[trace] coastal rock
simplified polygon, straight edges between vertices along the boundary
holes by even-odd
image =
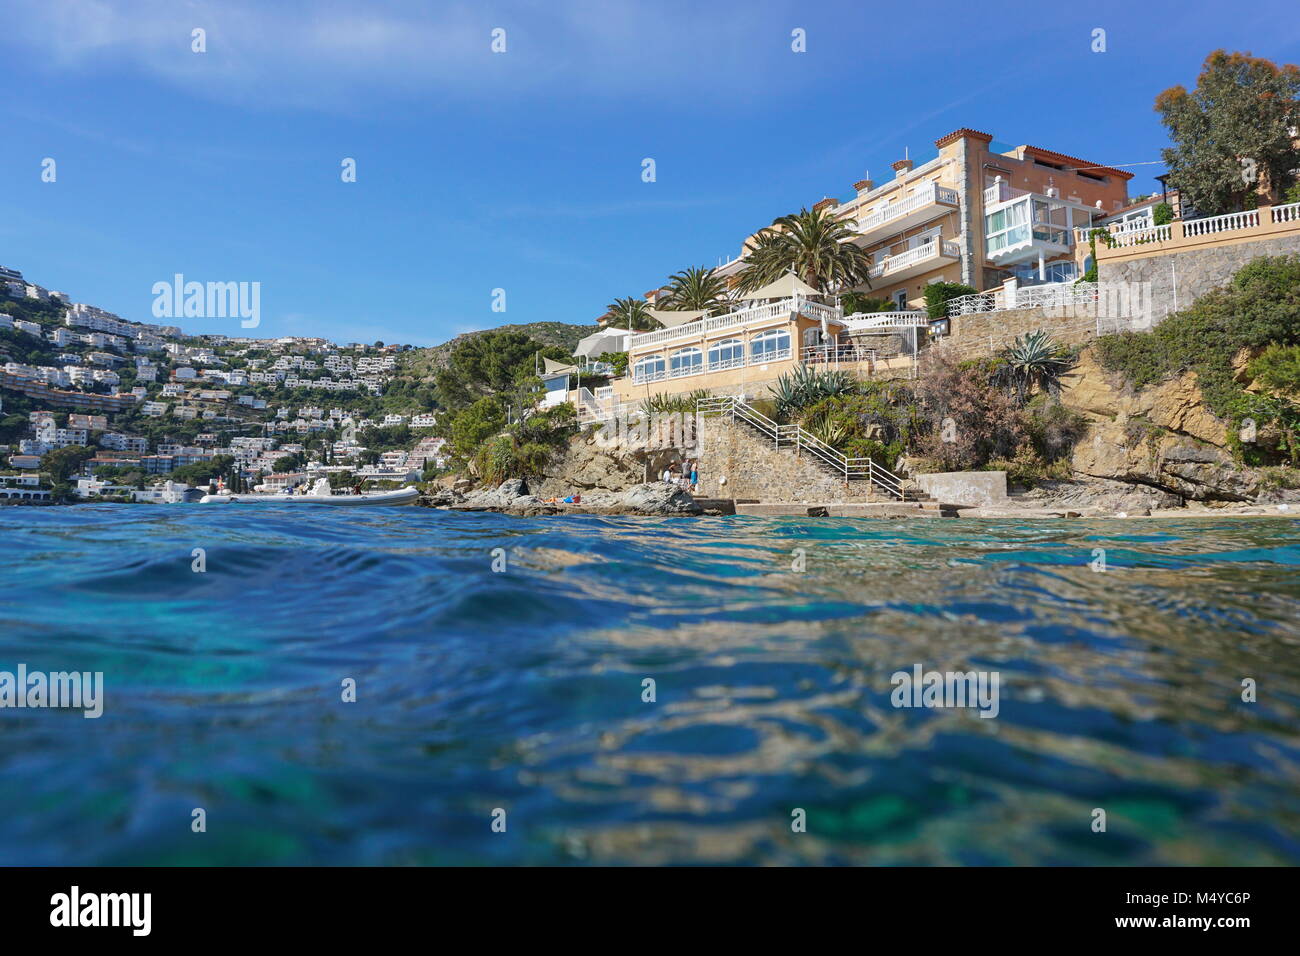
[[[1140,514],[1157,510],[1183,507],[1184,501],[1182,497],[1165,490],[1146,485],[1101,479],[1082,481],[1047,481],[1019,498],[1037,507],[1075,509],[1068,513],[1076,516],[1083,512],[1090,514],[1113,514],[1117,513]]]
[[[1100,368],[1092,349],[1085,350],[1061,394],[1062,403],[1092,419],[1092,427],[1086,437],[1075,446],[1070,466],[1077,476],[1148,486],[1185,499],[1208,501],[1250,501],[1262,490],[1259,474],[1236,462],[1228,448],[1227,425],[1205,407],[1194,372],[1138,391],[1126,387],[1121,378]]]
[[[496,497],[504,502],[509,502],[529,494],[527,483],[522,479],[509,479],[504,481],[496,488],[494,493]]]
[[[435,487],[420,498],[420,504],[430,507],[450,507],[464,502],[466,496],[454,488]]]
[[[1204,406],[1195,373],[1189,372],[1168,381],[1137,391],[1125,386],[1122,377],[1101,368],[1092,349],[1086,349],[1080,356],[1078,363],[1063,383],[1061,397],[1062,404],[1098,421],[1108,421],[1124,428],[1133,419],[1219,447],[1227,446],[1227,426]]]
[[[689,493],[678,487],[661,482],[640,484],[630,489],[622,496],[624,506],[629,513],[656,515],[699,515],[703,510]]]
[[[532,489],[542,497],[565,497],[578,492],[586,498],[588,491],[624,492],[660,474],[664,468],[694,454],[694,448],[647,448],[631,447],[625,442],[617,442],[607,436],[604,430],[595,428],[576,436],[566,448],[552,458]]]

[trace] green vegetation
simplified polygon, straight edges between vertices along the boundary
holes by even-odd
[[[924,293],[924,300],[928,317],[934,319],[944,318],[947,314],[947,304],[949,300],[966,295],[975,294],[978,290],[968,285],[958,283],[937,282],[926,285]]]
[[[552,455],[577,432],[576,412],[572,405],[566,403],[537,412],[510,426],[484,443],[475,453],[473,460],[478,475],[488,483],[497,483],[507,479],[534,476],[541,474]]]
[[[1038,389],[1052,395],[1059,394],[1061,378],[1074,364],[1073,356],[1066,350],[1055,345],[1047,333],[1040,330],[1015,339],[1014,344],[1003,352],[1002,360],[994,374],[994,379],[997,383],[1014,389],[1020,404],[1024,404],[1027,393],[1033,389]]]
[[[893,470],[903,455],[913,456],[918,471],[989,469],[1007,470],[1011,481],[1030,484],[1049,477],[1068,477],[1068,457],[1087,426],[1083,417],[1063,407],[1057,399],[1059,376],[1071,365],[1073,357],[1041,332],[1025,336],[996,357],[960,363],[941,354],[932,355],[917,381],[909,382],[869,380],[861,383],[842,373],[801,369],[780,378],[774,387],[770,413],[779,421],[795,421],[813,435],[851,458],[869,458]]]
[[[823,208],[810,211],[805,208],[796,213],[780,217],[770,226],[759,232],[744,269],[740,274],[740,289],[750,293],[791,272],[818,292],[828,292],[834,289],[850,290],[860,285],[870,288],[868,255],[860,246],[850,240],[856,237],[848,221]]]
[[[537,361],[542,358],[568,362],[572,361],[572,354],[560,346],[544,346],[524,333],[511,329],[504,329],[463,339],[452,351],[445,366],[435,374],[437,401],[440,407],[455,410],[468,406],[478,399],[490,395],[512,394],[518,400],[521,387],[526,386],[535,378]]]
[[[647,414],[672,413],[688,414],[696,411],[697,401],[709,398],[712,394],[706,389],[697,389],[687,393],[675,394],[657,393],[649,397],[642,402],[640,408],[642,412]]]
[[[1226,287],[1210,292],[1185,311],[1169,316],[1151,331],[1122,333],[1097,339],[1097,349],[1103,367],[1123,374],[1135,389],[1155,384],[1186,372],[1195,372],[1206,405],[1212,413],[1230,422],[1235,431],[1248,420],[1260,428],[1273,426],[1247,445],[1236,448],[1248,464],[1269,464],[1284,456],[1294,463],[1300,456],[1300,406],[1285,396],[1251,394],[1238,381],[1234,363],[1244,351],[1262,351],[1260,371],[1279,383],[1286,381],[1293,353],[1267,347],[1300,345],[1300,257],[1296,256],[1259,257],[1240,269]]]
[[[778,421],[789,421],[811,406],[825,399],[853,393],[857,384],[848,372],[835,370],[821,371],[805,365],[800,365],[777,379],[772,388]]]
[[[535,322],[504,326],[488,330],[466,333],[440,345],[427,348],[412,349],[400,354],[398,358],[398,372],[400,377],[424,381],[432,380],[438,371],[447,365],[453,352],[468,340],[505,331],[519,333],[542,346],[558,346],[570,355],[580,339],[597,331],[597,325],[577,325],[555,322]]]
[[[1277,197],[1295,183],[1294,169],[1300,168],[1300,152],[1294,144],[1291,130],[1300,125],[1300,68],[1289,64],[1280,66],[1265,59],[1217,49],[1206,58],[1195,89],[1190,92],[1180,85],[1162,92],[1154,103],[1174,145],[1162,152],[1170,171],[1169,182],[1204,215],[1216,215],[1247,208],[1262,186]]]
[[[662,326],[650,315],[648,303],[643,299],[630,296],[629,297],[617,298],[607,306],[605,315],[608,319],[609,326],[620,329],[630,329],[640,331],[654,330]]]
[[[690,267],[670,277],[665,302],[668,309],[687,311],[714,311],[722,308],[728,304],[727,282],[717,275],[715,269],[703,267]]]
[[[845,315],[858,314],[866,314],[896,311],[896,304],[890,300],[871,297],[863,293],[849,292],[840,295],[840,303]]]

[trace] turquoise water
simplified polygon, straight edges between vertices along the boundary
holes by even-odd
[[[67,710],[0,709],[0,864],[408,864],[435,863],[1300,864],[1300,522],[1289,519],[1013,523],[959,520],[521,518],[409,508],[364,510],[93,505],[68,508],[0,508],[0,669],[103,671],[106,691],[100,720]],[[928,670],[997,670],[1002,680],[1000,715],[890,706],[890,674],[921,662]],[[1258,703],[1241,701],[1242,678],[1257,681]],[[1107,811],[1107,832],[1091,832],[1093,808]],[[191,832],[193,808],[206,810],[207,832]],[[791,832],[793,809],[806,811],[807,833]],[[493,809],[506,810],[506,832],[491,832]],[[193,548],[206,550],[206,572],[192,571]],[[642,679],[654,678],[657,701],[642,701]],[[357,701],[340,700],[347,679],[356,680]]]

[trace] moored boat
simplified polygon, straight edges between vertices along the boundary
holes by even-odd
[[[347,507],[413,505],[419,498],[419,489],[411,485],[396,490],[343,494],[333,494],[326,479],[320,479],[308,494],[274,493],[233,493],[226,491],[217,494],[205,495],[198,502],[203,504],[222,503],[227,504],[258,503],[291,504],[314,504]]]

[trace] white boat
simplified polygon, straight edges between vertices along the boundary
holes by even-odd
[[[365,492],[358,494],[333,494],[327,479],[318,480],[308,494],[273,493],[233,493],[225,491],[212,495],[204,495],[198,502],[202,504],[220,503],[227,504],[256,503],[295,504],[312,504],[349,507],[370,506],[394,506],[415,504],[419,496],[418,488],[411,486],[389,491]]]

